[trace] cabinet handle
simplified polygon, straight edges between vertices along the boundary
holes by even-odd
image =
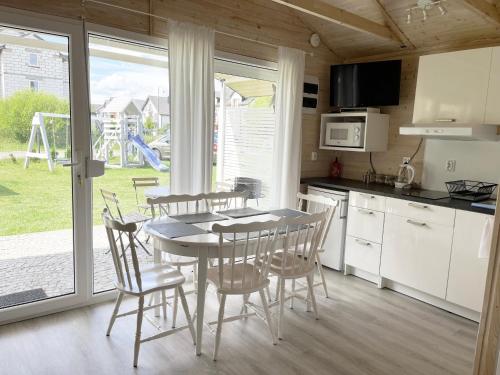
[[[408,206],[416,208],[424,209],[428,209],[429,207],[426,205],[418,204],[413,202],[409,202],[411,203],[408,203]]]
[[[364,193],[359,193],[359,195],[370,199],[375,199],[375,196],[373,195],[368,194]]]
[[[407,223],[414,225],[420,226],[424,227],[422,226],[426,226],[428,225],[424,222],[415,221],[410,219],[409,219],[408,218]]]
[[[355,241],[360,244],[366,246],[371,246],[371,243],[370,243],[366,241],[361,240],[356,238]]]
[[[372,211],[366,210],[359,208],[358,207],[358,212],[369,215],[373,215],[374,213]]]
[[[439,118],[434,121],[436,122],[456,122],[456,119],[454,118]]]

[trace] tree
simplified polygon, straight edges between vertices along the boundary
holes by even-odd
[[[31,128],[32,119],[35,112],[43,112],[65,114],[69,114],[69,105],[68,101],[60,99],[51,94],[29,90],[22,90],[7,98],[0,101],[0,136],[26,144],[29,139]],[[64,127],[67,125],[67,121],[60,119],[55,119],[52,124],[58,132],[65,133]]]

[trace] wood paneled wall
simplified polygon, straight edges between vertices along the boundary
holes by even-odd
[[[272,47],[222,34],[227,33],[240,35],[246,38],[256,39],[264,42],[296,48],[313,53],[315,56],[306,56],[306,74],[318,77],[320,86],[318,114],[303,114],[303,143],[301,152],[303,161],[302,166],[304,176],[319,176],[326,175],[332,152],[320,152],[318,161],[310,161],[311,151],[318,151],[320,113],[328,111],[329,83],[329,65],[340,62],[338,57],[324,45],[313,49],[308,41],[313,31],[291,10],[267,0],[127,0],[106,0],[107,2],[173,19],[209,26],[221,32],[216,34],[216,49],[223,51],[273,61],[277,61],[277,49]],[[32,11],[76,19],[84,17],[89,22],[155,36],[166,37],[166,22],[146,15],[135,14],[127,11],[78,0],[41,1],[35,0],[0,0],[0,5]]]
[[[373,163],[377,173],[397,175],[403,157],[412,156],[416,150],[420,139],[416,137],[399,135],[399,126],[410,124],[412,120],[418,65],[418,56],[402,57],[402,70],[400,100],[399,106],[393,106],[380,108],[382,113],[390,114],[389,141],[388,151],[373,153]],[[369,153],[347,152],[334,152],[330,155],[338,156],[340,161],[344,164],[344,178],[361,179],[364,172],[370,168],[369,157]],[[420,183],[422,175],[424,143],[415,157],[412,164],[416,169],[416,181]]]

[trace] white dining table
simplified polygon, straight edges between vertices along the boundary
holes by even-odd
[[[259,222],[280,219],[280,217],[268,213],[259,215],[235,219],[229,218],[225,220],[193,224],[201,229],[207,231],[207,233],[175,238],[169,238],[153,228],[158,224],[172,222],[172,219],[165,217],[151,220],[144,225],[144,231],[153,237],[154,257],[154,264],[161,264],[162,259],[161,254],[164,252],[181,256],[194,257],[198,259],[198,265],[196,327],[196,354],[201,356],[202,350],[202,345],[206,288],[208,264],[208,260],[218,258],[219,250],[219,236],[210,232],[213,224],[229,225],[239,223]],[[224,240],[228,247],[232,247],[233,241]],[[159,307],[155,313],[159,316]]]

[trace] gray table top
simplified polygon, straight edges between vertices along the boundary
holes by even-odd
[[[160,186],[151,188],[144,190],[144,194],[146,198],[152,198],[165,197],[170,195],[170,188],[166,186]]]

